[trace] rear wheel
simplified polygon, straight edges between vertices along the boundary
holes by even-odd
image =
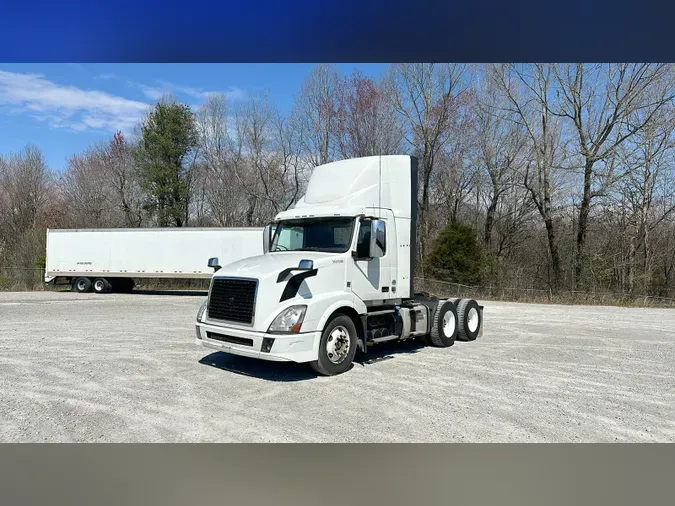
[[[72,290],[79,293],[85,293],[91,291],[92,283],[90,279],[85,277],[81,277],[75,279],[72,283]]]
[[[430,341],[434,346],[441,347],[448,347],[454,344],[458,331],[458,321],[456,308],[451,301],[439,301],[433,319],[429,336]]]
[[[93,290],[95,293],[102,294],[111,292],[112,287],[110,283],[107,279],[103,278],[96,278],[92,285]]]
[[[458,339],[462,341],[472,341],[477,338],[481,324],[481,317],[479,305],[474,299],[461,299],[457,305],[457,309],[459,328]]]
[[[356,352],[357,344],[357,335],[356,328],[353,321],[347,315],[338,315],[330,320],[324,329],[319,346],[318,360],[310,363],[311,367],[319,374],[329,376],[343,373],[351,367]]]

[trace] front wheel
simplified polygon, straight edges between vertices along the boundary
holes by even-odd
[[[318,360],[310,363],[311,367],[319,374],[327,376],[340,374],[348,370],[351,366],[355,356],[357,345],[357,335],[356,328],[353,321],[347,315],[338,315],[329,321],[323,332],[319,346]]]

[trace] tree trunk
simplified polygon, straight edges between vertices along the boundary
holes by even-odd
[[[551,260],[551,270],[552,274],[551,285],[552,289],[556,289],[560,286],[561,276],[561,263],[556,241],[553,220],[548,216],[545,220],[545,225],[547,233],[548,243]]]
[[[492,236],[492,231],[494,224],[495,219],[495,215],[499,200],[498,192],[494,191],[492,197],[490,204],[487,209],[485,225],[484,232],[484,243],[489,250],[491,248]]]
[[[584,173],[584,186],[583,197],[580,206],[577,227],[576,252],[574,275],[574,288],[580,287],[583,270],[583,259],[587,234],[588,220],[590,212],[590,207],[592,195],[591,187],[591,183],[593,167],[594,162],[588,159],[585,164]]]

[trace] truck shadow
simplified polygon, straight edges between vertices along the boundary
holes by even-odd
[[[300,364],[289,362],[277,362],[267,361],[220,352],[214,352],[200,359],[198,363],[232,373],[277,382],[293,382],[313,379],[319,376],[306,364]],[[386,360],[394,359],[396,355],[403,354],[416,353],[423,349],[424,345],[414,341],[400,343],[382,344],[370,348],[367,354],[357,352],[353,366],[367,367],[372,366]]]
[[[199,360],[200,364],[209,366],[229,372],[271,381],[282,382],[291,382],[307,380],[317,377],[317,374],[306,364],[300,364],[289,362],[274,362],[228,354],[223,352],[215,352],[206,356]]]
[[[410,340],[401,342],[382,343],[369,347],[367,353],[357,352],[354,363],[361,366],[371,366],[383,361],[394,359],[396,355],[417,353],[423,349],[425,345],[415,340]]]

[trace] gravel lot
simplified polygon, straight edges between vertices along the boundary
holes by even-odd
[[[423,348],[413,344],[381,345],[344,375],[330,378],[316,377],[306,365],[271,363],[214,353],[194,345],[194,317],[206,293],[77,294],[68,292],[37,292],[29,293],[0,293],[0,441],[99,442],[404,442],[408,441],[517,442],[602,442],[675,441],[675,310],[498,303],[485,303],[485,335],[472,343],[459,343],[448,349]]]

